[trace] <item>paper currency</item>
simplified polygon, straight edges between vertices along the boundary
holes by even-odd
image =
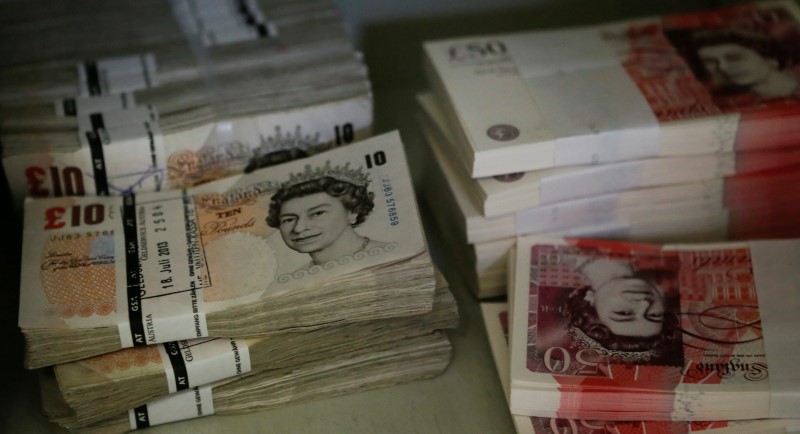
[[[136,5],[124,4],[112,9],[97,1],[83,0],[55,8],[46,1],[30,2],[24,9],[12,3],[0,5],[5,24],[3,41],[25,41],[25,44],[7,42],[0,45],[4,79],[0,88],[0,105],[34,101],[50,103],[59,97],[92,96],[131,92],[177,81],[201,78],[209,72],[222,72],[270,63],[270,54],[297,47],[311,56],[321,45],[319,40],[340,41],[347,38],[339,15],[331,2],[298,1],[289,6],[279,1],[265,0],[241,2],[230,0],[215,2],[175,1],[152,1]],[[207,37],[219,31],[246,30],[237,38]],[[91,27],[92,32],[80,31]]]
[[[428,172],[438,180],[430,183],[431,194],[436,189],[436,196],[446,197],[448,185],[457,203],[461,215],[455,222],[469,244],[529,234],[562,232],[579,236],[598,236],[608,232],[619,232],[619,228],[654,228],[643,239],[664,240],[689,237],[693,240],[719,240],[728,237],[736,239],[795,236],[797,231],[793,222],[800,218],[795,201],[798,195],[792,187],[800,181],[796,165],[729,176],[724,178],[714,177],[704,181],[628,190],[532,207],[511,213],[490,218],[484,217],[469,192],[471,180],[458,169],[441,142],[423,125],[423,132],[432,150],[432,159],[435,163]],[[583,228],[598,228],[588,232]]]
[[[96,133],[108,138],[108,143],[98,142],[99,146],[88,145],[69,150],[22,153],[4,156],[3,162],[11,193],[19,204],[27,196],[38,197],[109,194],[116,195],[190,187],[204,182],[311,155],[369,136],[372,120],[372,97],[365,96],[281,112],[211,123],[170,135],[160,134],[157,123],[149,116],[141,117],[138,124],[124,111],[101,114],[100,119],[106,118],[105,126],[88,125],[82,132],[91,136]],[[125,125],[117,128],[106,121],[115,113],[123,114]],[[126,138],[124,128],[132,125],[141,127]],[[122,131],[122,140],[114,140],[114,131]]]
[[[718,241],[730,236],[747,237],[747,231],[752,234],[759,232],[768,236],[770,232],[781,231],[785,234],[793,233],[791,201],[769,204],[773,199],[763,193],[763,187],[750,182],[753,195],[761,193],[761,197],[742,198],[743,203],[752,205],[741,211],[744,217],[750,211],[754,217],[748,219],[732,220],[729,214],[715,215],[698,211],[701,203],[683,203],[684,212],[678,212],[680,201],[671,206],[655,205],[663,211],[637,212],[643,219],[626,216],[624,221],[615,221],[606,215],[596,224],[568,224],[595,214],[573,213],[571,218],[563,220],[556,218],[566,214],[556,212],[553,216],[541,211],[537,220],[534,213],[522,213],[491,219],[485,219],[465,190],[463,179],[439,150],[434,138],[423,127],[423,133],[432,149],[428,159],[433,162],[426,172],[426,186],[422,195],[437,210],[433,217],[445,242],[455,251],[462,252],[456,256],[459,271],[465,275],[465,282],[479,299],[495,297],[506,293],[508,251],[515,243],[515,231],[526,226],[547,225],[561,230],[537,232],[539,236],[565,236],[657,242]],[[784,181],[773,183],[771,190],[776,191],[779,184],[788,185],[795,176],[791,170],[776,178]],[[592,201],[571,201],[566,208],[575,207]],[[770,211],[776,218],[758,218],[758,214],[766,215]],[[647,195],[637,194],[646,201],[653,199]],[[732,227],[742,228],[739,232],[729,231]],[[741,222],[738,226],[732,225],[730,221]],[[725,199],[736,202],[729,194]],[[780,208],[784,210],[786,218],[781,216]],[[557,205],[550,210],[560,211]]]
[[[120,433],[161,423],[190,418],[213,414],[222,415],[238,414],[264,410],[290,404],[325,398],[434,377],[442,373],[448,365],[452,356],[452,348],[446,336],[440,332],[427,335],[385,343],[365,350],[328,359],[304,364],[288,369],[268,371],[229,383],[182,392],[182,396],[175,396],[178,402],[154,402],[85,428],[78,428],[74,432],[89,433]],[[64,417],[64,409],[51,394],[45,394],[45,410],[52,419],[62,422],[70,420]],[[202,412],[197,411],[198,406],[190,407],[196,411],[177,416],[174,409],[181,407],[181,398],[187,398],[191,404],[202,401]],[[173,416],[158,421],[155,416]]]
[[[163,358],[164,352],[154,347],[131,348],[66,364],[54,366],[59,392],[70,409],[76,424],[83,426],[110,417],[166,395],[228,378],[243,378],[263,371],[290,368],[307,362],[320,361],[357,351],[386,342],[425,334],[437,330],[456,327],[458,320],[458,310],[443,280],[438,278],[436,296],[432,311],[425,314],[336,325],[308,332],[290,333],[264,338],[254,338],[238,341],[238,350],[242,352],[241,363],[247,363],[249,370],[241,372],[225,369],[235,365],[231,362],[221,365],[214,363],[213,358],[223,356],[230,352],[230,344],[223,345],[212,354],[201,355],[199,349],[204,340],[180,341],[176,346],[182,348],[192,348],[190,352],[183,351],[184,362]],[[172,385],[171,373],[177,378],[182,375],[187,379],[176,387]],[[178,367],[186,365],[186,373],[180,374]]]
[[[591,27],[535,32],[473,36],[425,43],[426,66],[430,84],[457,129],[462,152],[453,155],[474,178],[564,166],[607,163],[660,156],[701,155],[723,152],[795,147],[798,142],[798,78],[791,59],[796,58],[800,11],[792,1],[754,4]],[[735,66],[725,63],[725,48],[732,48],[741,60]],[[757,47],[756,42],[770,41]]]
[[[800,304],[795,271],[800,263],[800,241],[784,240],[664,246],[604,241],[522,238],[516,248],[511,355],[511,412],[530,416],[600,420],[734,420],[768,418],[797,418],[800,407],[800,382],[792,364],[798,349],[797,325],[795,311]]]
[[[434,282],[399,134],[391,133],[303,160],[202,185],[186,191],[170,191],[121,197],[77,197],[31,200],[26,203],[19,325],[26,337],[28,368],[59,363],[131,346],[210,336],[254,336],[316,327],[336,321],[351,321],[412,314],[430,310]]]
[[[786,149],[746,152],[728,152],[696,156],[650,158],[625,162],[567,167],[506,174],[473,180],[460,164],[450,164],[453,170],[461,173],[457,178],[463,181],[464,189],[478,208],[480,214],[487,218],[497,217],[530,208],[629,190],[699,182],[783,167],[797,166],[800,162],[800,146]],[[454,144],[457,139],[452,131],[454,127],[448,123],[437,99],[430,93],[417,94],[417,101],[422,110],[419,117],[427,136],[436,137],[430,141],[442,149],[445,154],[458,153],[460,147]]]
[[[784,419],[741,421],[702,421],[694,422],[676,421],[672,422],[660,421],[618,421],[584,420],[531,417],[512,415],[513,420],[518,434],[580,434],[623,433],[630,434],[707,432],[711,434],[758,433],[774,432],[781,433],[798,428],[799,419]],[[510,361],[508,351],[509,320],[508,313],[508,304],[504,302],[485,302],[480,305],[493,356],[500,380],[507,397],[509,392],[509,381]]]
[[[241,3],[228,0],[220,2],[153,1],[143,5],[121,5],[119,10],[110,10],[91,0],[72,3],[58,17],[46,14],[30,16],[9,4],[5,15],[30,17],[29,27],[14,26],[12,17],[4,31],[13,36],[6,41],[21,40],[47,47],[52,55],[38,61],[28,60],[28,50],[20,50],[16,43],[0,44],[0,51],[5,53],[0,90],[0,140],[3,144],[4,169],[18,208],[26,196],[99,195],[181,188],[305,156],[365,138],[372,132],[372,98],[365,64],[348,39],[335,8],[330,2],[297,2],[291,6],[269,0]],[[48,27],[60,19],[67,23],[75,20],[75,26],[64,25],[58,33],[63,43],[45,44],[52,32],[36,31],[41,26]],[[91,10],[93,33],[62,29],[85,29],[86,12]],[[154,16],[144,35],[136,24],[144,16]],[[208,42],[195,31],[216,34]],[[243,29],[248,31],[229,38],[219,36]],[[46,7],[38,1],[31,9]],[[132,16],[129,21],[120,18],[126,13]]]
[[[155,347],[131,348],[78,361],[54,366],[59,391],[79,425],[84,425],[104,419],[168,394],[227,378],[240,378],[271,369],[287,368],[311,361],[322,360],[342,354],[361,350],[388,341],[420,335],[436,330],[456,327],[458,320],[458,311],[443,279],[437,278],[437,290],[432,311],[418,315],[334,325],[321,329],[298,333],[287,333],[266,338],[254,338],[237,341],[238,350],[243,353],[240,359],[249,366],[250,370],[225,370],[228,366],[233,367],[235,363],[218,364],[213,361],[231,351],[228,341],[213,353],[201,354],[199,349],[207,339],[180,341],[175,347],[192,349],[182,352],[183,362],[163,358],[165,352]],[[186,366],[186,373],[180,374],[180,366]],[[185,377],[185,382],[175,379]]]

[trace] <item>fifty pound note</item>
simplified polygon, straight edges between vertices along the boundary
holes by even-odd
[[[30,200],[26,203],[20,312],[20,325],[26,333],[37,330],[118,327],[123,347],[208,336],[207,314],[249,308],[258,300],[301,288],[312,287],[367,268],[411,258],[426,250],[403,149],[398,134],[394,133],[272,168],[216,181],[188,190],[177,190],[120,197],[71,197]]]
[[[793,365],[798,355],[800,340],[794,332],[800,324],[795,313],[800,304],[797,273],[800,262],[800,241],[792,240],[665,246],[586,240],[547,241],[528,238],[518,243],[515,284],[514,329],[522,332],[512,336],[512,411],[533,416],[626,420],[637,418],[652,420],[727,420],[772,417],[796,417],[800,415],[800,380]],[[735,403],[724,397],[736,395]]]
[[[797,427],[800,421],[795,419],[767,419],[747,421],[626,421],[584,420],[543,417],[529,417],[512,415],[518,434],[655,434],[703,432],[709,434],[741,434],[757,432],[762,433],[773,432],[768,429],[776,429],[775,433],[784,433],[783,427]],[[506,303],[486,302],[480,304],[495,363],[504,391],[508,392],[509,361],[508,348],[509,324],[508,306]]]

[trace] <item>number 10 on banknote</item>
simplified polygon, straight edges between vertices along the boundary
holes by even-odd
[[[20,314],[20,326],[27,332],[106,327],[118,327],[122,348],[206,336],[213,331],[205,316],[239,309],[256,309],[255,304],[264,301],[264,311],[276,304],[265,302],[297,290],[315,290],[327,281],[418,256],[426,251],[408,169],[399,134],[390,133],[347,147],[243,175],[225,178],[185,190],[172,190],[117,197],[71,197],[30,200],[26,205]]]
[[[609,419],[672,419],[699,420],[768,417],[797,417],[800,413],[800,380],[792,366],[797,357],[800,338],[795,332],[800,323],[793,314],[800,305],[797,271],[800,267],[800,241],[787,240],[721,244],[663,246],[588,240],[542,240],[522,238],[516,249],[512,341],[512,411],[527,415]],[[742,398],[724,408],[715,405],[723,395],[737,394]]]

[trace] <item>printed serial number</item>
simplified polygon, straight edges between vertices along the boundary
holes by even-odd
[[[387,207],[388,207],[388,216],[390,225],[399,225],[399,218],[396,201],[393,195],[393,191],[390,180],[387,178],[382,178],[382,186]]]

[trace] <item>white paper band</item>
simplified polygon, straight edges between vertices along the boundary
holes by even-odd
[[[784,240],[786,241],[749,242],[753,269],[756,280],[757,295],[769,375],[769,383],[771,395],[770,410],[770,418],[788,418],[797,416],[797,410],[800,406],[800,372],[797,368],[797,361],[800,356],[800,339],[797,333],[797,313],[800,308],[800,252],[800,243],[796,240]]]
[[[618,57],[603,40],[597,30],[591,29],[548,31],[510,37],[506,43],[520,74],[526,81],[545,120],[556,137],[555,162],[556,166],[602,163],[657,155],[659,148],[659,124],[649,104],[621,64]]]
[[[561,204],[556,204],[537,207],[517,212],[515,234],[525,234],[556,231],[567,228],[602,224],[614,222],[619,209],[618,197],[614,195],[603,196],[571,201]]]
[[[143,429],[152,426],[182,420],[190,419],[214,414],[213,396],[211,386],[202,386],[169,395],[136,408],[128,412],[131,430]]]
[[[150,88],[157,85],[156,68],[156,62],[153,54],[149,53],[144,55],[106,58],[88,62],[78,65],[79,85],[79,96],[88,97],[129,92]]]
[[[508,35],[502,39],[518,68],[521,75],[527,78],[553,75],[560,73],[591,69],[606,66],[612,66],[619,65],[618,57],[600,36],[596,29],[566,29],[560,30]]]
[[[202,288],[210,284],[198,231],[192,198],[187,196],[153,202],[137,203],[133,195],[123,197],[122,222],[125,242],[116,245],[115,258],[125,258],[125,267],[117,267],[117,298],[118,326],[123,347],[146,345],[208,336]]]
[[[81,136],[85,135],[84,133],[92,129],[91,115],[98,115],[102,116],[105,127],[109,131],[107,135],[111,135],[110,130],[116,128],[120,129],[131,126],[140,126],[145,122],[158,122],[158,114],[155,108],[151,106],[138,106],[125,109],[93,110],[82,113],[77,117],[78,129]],[[85,100],[111,100],[118,96],[113,96],[98,98],[88,98]],[[119,139],[138,138],[131,133],[129,136],[120,135]],[[81,144],[86,147],[85,137],[81,137]]]
[[[231,0],[172,0],[173,14],[185,33],[201,41],[203,45],[207,47],[258,39],[277,35],[277,28],[266,20],[256,1],[250,0],[239,1]]]
[[[121,93],[102,96],[68,98],[54,103],[56,115],[60,117],[71,117],[85,115],[91,113],[127,109],[135,106],[135,99],[132,93]]]
[[[549,204],[599,194],[605,194],[640,187],[642,178],[642,164],[638,162],[625,162],[614,164],[597,166],[580,170],[575,172],[545,177],[540,182],[540,203]]]
[[[164,365],[170,394],[193,387],[209,384],[215,381],[243,374],[251,370],[249,350],[246,341],[226,338],[221,339],[200,339],[169,342],[158,346]]]
[[[119,110],[115,110],[92,113],[78,116],[78,133],[83,152],[89,152],[92,172],[83,175],[92,178],[86,180],[96,184],[95,194],[101,195],[112,194],[121,194],[138,189],[149,191],[160,191],[166,182],[165,169],[167,165],[164,138],[160,130],[157,113],[152,106]],[[104,186],[97,181],[103,181]]]

